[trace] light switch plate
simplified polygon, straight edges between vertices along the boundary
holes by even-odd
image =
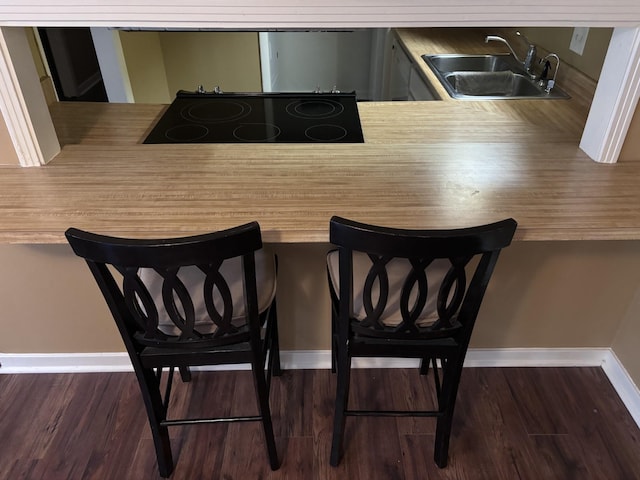
[[[589,27],[575,27],[572,36],[569,49],[579,55],[582,55],[584,50],[589,30]]]

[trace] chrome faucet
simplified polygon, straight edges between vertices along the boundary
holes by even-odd
[[[526,72],[533,76],[532,70],[532,66],[534,62],[537,52],[536,46],[529,41],[522,33],[516,30],[516,35],[522,38],[528,45],[528,49],[524,60],[521,60],[515,52],[507,40],[502,37],[494,35],[489,35],[485,37],[485,43],[488,43],[490,41],[498,41],[504,43],[509,49],[511,53],[520,64],[521,62]]]
[[[540,60],[540,64],[548,62],[549,58],[553,58],[556,60],[556,64],[554,72],[552,79],[547,80],[546,88],[545,89],[546,93],[550,93],[553,88],[555,84],[556,78],[558,72],[560,61],[558,55],[554,53],[550,53]]]

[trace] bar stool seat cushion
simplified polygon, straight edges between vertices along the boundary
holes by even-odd
[[[403,320],[400,312],[400,298],[402,287],[411,270],[411,265],[408,259],[400,258],[394,258],[387,263],[386,268],[389,284],[389,296],[387,304],[379,320],[386,326],[397,326]],[[435,322],[438,318],[437,307],[436,303],[438,292],[436,288],[431,288],[432,285],[439,286],[451,265],[446,259],[435,259],[427,268],[427,279],[429,287],[426,304],[419,316],[416,324],[420,326],[427,326]],[[360,321],[366,319],[366,313],[363,300],[364,280],[371,270],[373,263],[366,253],[353,251],[353,266],[354,286],[357,290],[353,292],[353,318]],[[339,253],[336,249],[328,253],[327,258],[328,271],[334,292],[339,292]],[[372,293],[373,299],[377,299],[379,295],[379,288],[376,281]],[[411,299],[410,304],[414,301],[415,293]]]
[[[216,328],[207,315],[203,291],[205,275],[197,266],[181,267],[178,277],[189,292],[194,304],[196,322],[195,327],[202,333],[210,333]],[[269,308],[276,294],[276,265],[275,256],[264,248],[255,252],[256,272],[256,281],[258,289],[258,308],[260,315]],[[243,291],[243,280],[241,258],[235,257],[224,261],[220,268],[219,272],[227,283],[233,300],[232,325],[240,326],[246,323],[246,316]],[[158,309],[158,328],[164,333],[171,335],[178,335],[179,331],[170,318],[162,300],[162,289],[163,277],[154,270],[149,268],[141,268],[140,273],[140,278],[151,294]],[[222,312],[223,302],[218,290],[214,288],[214,303],[218,312]],[[141,303],[140,307],[145,310]]]

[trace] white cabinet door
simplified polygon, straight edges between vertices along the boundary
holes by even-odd
[[[400,101],[415,100],[419,101],[436,99],[429,84],[424,80],[417,67],[413,62],[395,36],[391,43],[391,69],[389,77],[389,95],[388,99],[394,101]]]
[[[392,52],[392,57],[390,79],[389,94],[390,100],[397,101],[405,101],[409,99],[409,82],[412,66],[411,61],[397,41],[394,39],[391,46]]]
[[[430,87],[421,75],[417,68],[412,64],[409,81],[409,100],[424,101],[435,100],[435,97]]]

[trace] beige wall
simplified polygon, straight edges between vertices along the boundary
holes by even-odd
[[[0,282],[0,351],[4,353],[59,352],[85,352],[122,351],[123,347],[114,324],[86,265],[75,256],[67,245],[0,245],[0,262],[3,266]]]
[[[19,160],[17,155],[11,138],[9,134],[5,120],[0,111],[0,165],[19,165]]]
[[[640,161],[640,102],[636,108],[624,143],[618,160],[619,162],[634,161]]]
[[[536,29],[523,29],[527,34],[531,34],[533,38],[543,46],[551,45],[558,54],[563,62],[567,62],[596,81],[599,77],[613,30],[608,28],[593,28],[589,30],[585,50],[581,56],[569,50],[569,46],[573,28],[538,28]],[[640,115],[637,108],[620,154],[618,161],[640,161]]]
[[[160,32],[133,32],[119,31],[119,35],[134,100],[138,103],[170,103],[174,96],[170,95],[160,41]]]
[[[224,91],[247,92],[262,91],[261,79],[258,36],[257,32],[131,32],[121,31],[120,36],[135,102],[152,103],[170,103],[178,90],[194,90],[201,84],[208,92],[218,85]]]
[[[547,50],[556,52],[561,59],[560,79],[562,72],[562,64],[567,63],[584,73],[592,79],[598,80],[613,31],[609,28],[590,28],[583,55],[579,55],[569,49],[573,28],[523,28],[522,31],[529,40]],[[619,157],[618,162],[633,161],[640,161],[640,114],[637,107]]]
[[[620,324],[640,285],[640,242],[573,242],[517,242],[503,252],[488,290],[472,342],[473,347],[515,346],[520,347],[610,347]]]
[[[633,372],[640,361],[636,349],[631,348],[627,355],[619,329],[637,333],[639,329],[640,242],[517,242],[503,252],[486,298],[472,342],[472,347],[610,347],[616,341]],[[8,353],[89,352],[122,351],[123,347],[108,311],[84,262],[74,256],[67,245],[0,245],[0,262],[3,266],[0,288],[0,304],[3,308],[0,320],[0,351]],[[273,245],[279,256],[279,304],[281,343],[285,350],[329,349],[330,344],[328,295],[324,265],[324,257],[328,245]]]
[[[556,53],[560,56],[562,64],[568,63],[596,81],[599,77],[613,30],[609,28],[590,28],[583,55],[579,55],[569,49],[573,28],[523,28],[522,31],[532,42]],[[637,108],[629,129],[618,160],[619,162],[632,161],[640,161],[640,115]],[[562,72],[561,64],[560,79]]]
[[[622,321],[621,326],[614,340],[613,347],[615,353],[631,377],[634,381],[636,385],[640,385],[640,356],[639,352],[640,332],[640,287],[637,287],[634,299],[630,304]]]
[[[521,29],[524,35],[533,43],[548,51],[556,53],[561,58],[560,73],[564,64],[569,64],[595,81],[599,78],[602,67],[613,31],[611,28],[590,28],[582,56],[569,49],[574,28],[540,27],[537,28],[525,28]]]
[[[164,32],[161,36],[162,49],[164,54],[168,85],[172,96],[179,89],[193,90],[201,83],[206,90],[212,90],[217,84],[223,91],[242,92],[254,92],[262,90],[261,85],[258,34],[254,32],[177,32]]]

